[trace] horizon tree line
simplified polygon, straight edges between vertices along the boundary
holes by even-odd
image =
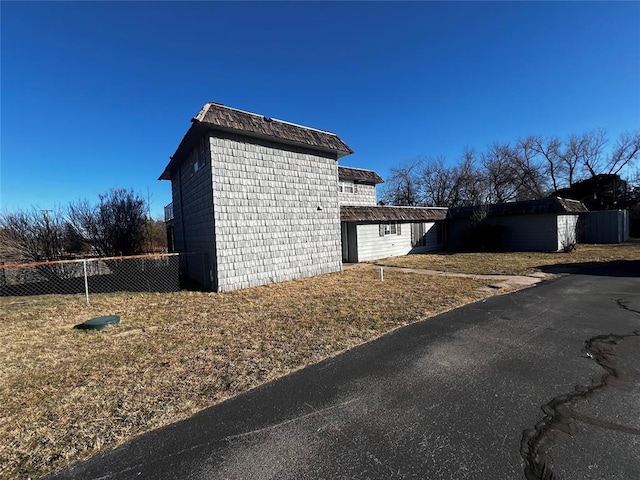
[[[143,197],[123,188],[112,188],[108,192],[98,195],[98,201],[94,203],[84,200],[72,201],[64,208],[60,207],[50,210],[32,208],[0,213],[0,260],[6,262],[40,262],[70,259],[90,256],[99,257],[125,256],[139,254],[151,251],[156,247],[166,250],[166,234],[163,221],[150,219],[147,202]]]
[[[624,182],[624,187],[631,186],[635,193],[640,187],[640,172],[633,170],[640,156],[640,130],[621,133],[611,145],[604,129],[597,129],[581,134],[571,134],[564,138],[554,136],[546,137],[532,135],[505,143],[495,142],[481,152],[467,146],[457,161],[452,164],[443,156],[417,158],[390,169],[390,174],[385,183],[380,203],[403,206],[439,206],[454,207],[537,199],[569,193],[572,187],[582,181],[604,176]],[[620,175],[624,171],[632,174],[623,180]]]

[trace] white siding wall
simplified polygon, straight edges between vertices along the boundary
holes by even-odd
[[[332,272],[341,271],[340,218],[337,187],[337,162],[335,158],[293,148],[284,150],[277,144],[230,134],[210,137],[210,142],[213,168],[212,175],[214,190],[213,196],[218,267],[218,290],[226,291]]]
[[[400,256],[408,254],[412,250],[411,239],[411,224],[401,224],[401,235],[386,235],[382,238],[379,234],[379,224],[363,224],[357,226],[357,240],[358,262],[372,260],[394,256]]]
[[[579,216],[577,215],[558,215],[557,220],[558,237],[557,244],[557,250],[561,250],[569,245],[577,243],[577,231]]]
[[[432,251],[440,249],[443,245],[438,242],[437,227],[435,222],[423,223],[423,231],[425,232],[423,236],[424,240],[424,245],[414,247],[411,251],[412,253],[416,253]],[[411,224],[407,224],[407,228],[411,227]]]
[[[377,204],[376,189],[375,185],[357,184],[355,186],[358,192],[354,193],[339,192],[339,199],[340,205],[359,206],[374,206]]]

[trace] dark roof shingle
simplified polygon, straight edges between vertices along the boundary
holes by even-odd
[[[216,103],[207,103],[192,121],[204,123],[214,128],[239,132],[246,134],[283,140],[293,143],[322,149],[343,154],[349,154],[354,153],[336,134],[279,120],[232,108]]]
[[[159,179],[170,179],[174,164],[181,161],[184,156],[188,155],[193,146],[206,130],[216,130],[244,135],[331,153],[340,158],[353,152],[336,134],[308,127],[298,125],[225,106],[217,103],[207,103],[192,120],[192,124],[162,173]]]
[[[340,180],[352,180],[357,183],[376,184],[385,182],[375,171],[349,167],[339,166],[338,169],[338,175]]]
[[[586,207],[579,201],[554,197],[550,197],[543,199],[484,205],[478,206],[455,207],[450,209],[448,218],[453,219],[462,219],[470,217],[482,208],[486,208],[488,216],[499,216],[522,215],[554,213],[563,214],[580,213],[588,211]]]
[[[402,222],[427,222],[445,219],[447,214],[447,208],[443,207],[406,207],[384,206],[341,206],[340,211],[341,221],[346,222],[387,222],[391,221]]]

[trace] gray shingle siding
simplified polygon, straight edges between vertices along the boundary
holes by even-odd
[[[210,136],[212,162],[213,196],[217,259],[217,286],[219,291],[226,291],[332,272],[341,271],[340,224],[338,194],[336,189],[337,169],[336,155],[287,146],[236,134],[216,134]]]
[[[375,185],[361,184],[354,185],[357,193],[339,192],[339,197],[340,205],[363,206],[374,206],[377,204],[376,189]]]
[[[184,267],[189,273],[190,277],[202,284],[206,288],[215,288],[215,254],[213,204],[213,197],[211,177],[211,165],[208,145],[206,141],[196,146],[186,160],[182,162],[172,178],[172,194],[173,200],[176,250],[180,252],[194,254],[183,257]],[[199,157],[202,166],[194,172],[194,164]]]

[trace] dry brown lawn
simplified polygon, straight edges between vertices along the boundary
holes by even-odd
[[[640,242],[617,245],[579,245],[575,251],[568,253],[523,252],[509,253],[447,253],[449,252],[410,255],[402,257],[396,257],[371,262],[379,265],[473,274],[527,275],[542,270],[558,270],[557,266],[570,264],[574,267],[586,266],[595,263],[619,260],[640,260]]]
[[[384,283],[379,281],[376,270],[355,268],[340,273],[222,294],[187,292],[155,294],[126,293],[93,295],[88,306],[81,295],[0,298],[0,478],[36,478],[108,448],[113,448],[139,434],[186,417],[207,406],[372,339],[398,327],[485,297],[488,282],[461,278],[438,278],[411,273],[386,272]],[[71,327],[92,317],[109,314],[121,315],[121,325],[99,332],[76,331]]]

